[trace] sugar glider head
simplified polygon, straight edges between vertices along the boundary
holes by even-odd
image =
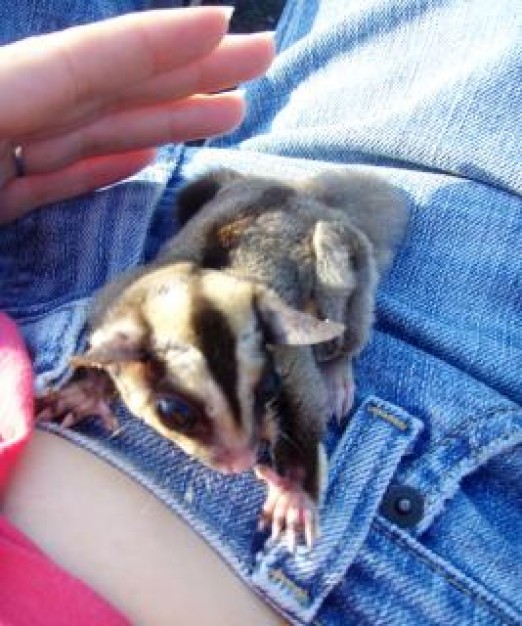
[[[89,351],[77,362],[83,366],[103,368],[113,379],[122,399],[130,411],[203,463],[224,472],[240,472],[255,465],[261,440],[273,441],[278,428],[267,412],[267,405],[277,392],[277,378],[271,357],[270,344],[308,345],[329,340],[343,332],[343,325],[324,321],[290,308],[272,291],[252,282],[238,279],[220,271],[200,269],[189,263],[180,263],[156,269],[139,278],[125,289],[108,309],[91,335]]]

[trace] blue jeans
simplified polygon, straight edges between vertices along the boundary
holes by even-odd
[[[357,400],[346,427],[329,426],[330,475],[322,515],[322,537],[312,552],[290,555],[279,545],[264,544],[255,527],[265,491],[252,475],[222,476],[205,469],[121,409],[122,432],[109,438],[95,422],[75,431],[52,430],[102,457],[146,486],[202,535],[246,583],[296,624],[522,624],[522,266],[522,176],[520,70],[522,65],[521,14],[513,0],[289,0],[278,29],[279,57],[267,75],[247,86],[248,116],[235,133],[200,147],[168,146],[161,153],[157,163],[127,182],[76,200],[48,207],[0,231],[0,306],[19,321],[32,350],[40,388],[63,378],[70,355],[83,346],[85,308],[94,290],[120,271],[151,256],[174,227],[168,212],[180,184],[211,167],[226,165],[244,172],[298,178],[330,166],[369,169],[406,191],[412,214],[407,236],[378,294],[377,319],[370,342],[356,363]],[[0,8],[0,22],[4,40],[71,22],[81,22],[144,6],[135,1],[4,0]]]

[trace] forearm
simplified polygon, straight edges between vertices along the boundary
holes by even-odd
[[[182,521],[151,494],[126,476],[87,452],[52,434],[37,431],[14,477],[3,501],[3,514],[38,544],[53,560],[97,591],[136,624],[197,624],[258,625],[283,624],[283,620],[239,580],[211,548]]]

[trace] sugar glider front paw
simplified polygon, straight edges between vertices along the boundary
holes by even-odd
[[[76,425],[88,418],[94,416],[100,417],[104,426],[111,432],[118,428],[118,423],[108,403],[108,399],[113,393],[113,387],[107,375],[102,370],[89,369],[79,377],[73,379],[58,390],[52,390],[36,400],[36,420],[41,421],[54,421],[65,427],[71,427]]]
[[[313,545],[319,534],[319,528],[317,506],[313,500],[304,490],[299,481],[281,476],[268,466],[260,465],[254,469],[257,477],[266,482],[268,487],[268,494],[263,506],[259,526],[262,530],[271,524],[271,539],[278,540],[284,532],[287,546],[290,552],[294,552],[297,544],[298,534],[303,536],[308,549],[312,549]]]
[[[320,368],[327,391],[328,395],[329,409],[339,422],[345,417],[353,405],[355,392],[355,384],[353,378],[352,364],[343,359],[327,363],[321,363]]]

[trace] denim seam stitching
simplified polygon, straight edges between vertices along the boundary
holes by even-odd
[[[441,563],[435,563],[413,546],[398,535],[393,534],[384,524],[377,515],[372,525],[377,532],[382,534],[395,543],[415,556],[416,559],[437,574],[441,576],[455,589],[486,608],[502,619],[506,619],[515,626],[517,626],[517,622],[516,618],[508,614],[504,608],[496,605],[500,602],[492,597],[485,588],[475,590],[471,589],[466,585],[464,580],[459,580],[458,575],[469,578],[472,584],[482,587],[481,583],[473,579],[462,573],[456,574],[446,571]],[[515,608],[506,603],[506,606],[515,614],[519,613]]]
[[[267,573],[270,580],[275,584],[284,588],[284,590],[291,594],[300,605],[308,609],[311,605],[310,594],[309,590],[303,587],[290,578],[281,567],[276,567],[278,568],[269,569]]]
[[[486,462],[490,457],[489,452],[496,449],[501,442],[508,444],[514,436],[519,435],[519,440],[511,442],[514,446],[522,443],[522,432],[516,428],[512,428],[509,432],[505,433],[489,442],[487,446],[478,447],[476,446],[470,450],[469,454],[463,456],[452,469],[445,474],[444,479],[444,485],[450,485],[460,481],[464,476],[463,472],[467,466],[472,469],[477,469]],[[425,501],[429,512],[425,517],[422,523],[418,526],[418,533],[423,532],[436,515],[441,513],[440,503],[449,499],[452,494],[438,488],[435,484],[432,488],[425,491]],[[475,459],[475,463],[471,463],[472,459]]]
[[[514,427],[491,440],[486,446],[470,446],[469,454],[463,456],[451,470],[445,474],[446,478],[452,479],[453,478],[460,473],[461,467],[469,463],[471,459],[476,459],[478,466],[482,464],[481,459],[487,459],[489,450],[496,448],[499,443],[508,443],[514,435],[520,434],[522,439],[522,433],[519,428]],[[427,501],[429,503],[434,503],[436,495],[439,492],[434,489],[426,491]]]
[[[522,408],[516,407],[497,406],[489,409],[485,412],[478,415],[475,412],[475,414],[464,417],[459,428],[452,432],[455,434],[446,433],[444,437],[433,441],[431,445],[427,448],[426,453],[431,454],[442,448],[446,448],[449,442],[454,442],[467,428],[468,424],[472,421],[477,421],[477,422],[507,415],[520,413],[522,412]],[[460,437],[460,441],[470,441],[464,437]]]
[[[372,403],[368,405],[367,409],[372,415],[385,421],[393,426],[402,432],[407,432],[409,428],[409,424],[404,420],[400,419],[391,412],[387,412],[378,406]]]
[[[457,464],[450,471],[445,474],[445,479],[453,477],[459,468],[472,458],[483,456],[483,452],[493,447],[499,442],[508,440],[516,434],[521,431],[520,427],[514,426],[496,437],[490,441],[485,445],[474,444],[470,441],[470,437],[461,436],[467,427],[468,423],[472,420],[478,422],[490,419],[504,416],[515,415],[522,413],[522,409],[518,407],[495,407],[481,414],[475,419],[471,417],[465,418],[458,429],[446,434],[443,438],[430,444],[422,455],[411,464],[404,476],[406,480],[416,475],[419,470],[426,467],[426,459],[436,458],[440,452],[446,450],[453,444],[460,443],[466,443],[469,447],[469,453],[461,457]],[[431,493],[430,502],[434,502],[435,495],[439,493],[434,486],[426,488],[425,494],[427,495]]]
[[[377,457],[375,458],[374,467],[383,467],[385,460],[383,463],[383,458],[388,456],[388,444],[390,439],[395,440],[398,434],[394,424],[385,419],[387,424],[393,427],[389,430],[389,435],[383,443]],[[341,552],[339,544],[336,544],[331,551],[324,564],[324,571],[329,572],[331,563],[338,559]],[[373,491],[373,482],[371,479],[366,481],[365,485],[361,491],[358,499],[358,503],[365,502],[368,500],[365,496],[368,492],[368,490]],[[352,518],[358,517],[357,516],[358,505],[356,505],[352,514]],[[366,408],[365,414],[371,407],[375,407],[375,404],[369,404]],[[360,549],[364,543],[364,539],[358,548]],[[352,564],[356,557],[356,552],[352,561]],[[377,504],[376,510],[376,514],[379,507]],[[348,564],[346,570],[349,568],[350,564]]]

